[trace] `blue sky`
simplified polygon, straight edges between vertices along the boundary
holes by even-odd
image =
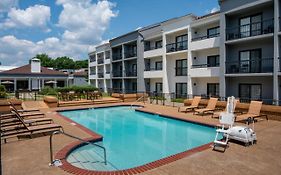
[[[77,59],[86,59],[88,51],[95,45],[112,38],[131,31],[139,27],[143,27],[158,22],[190,13],[200,16],[218,9],[218,4],[217,0],[125,0],[111,0],[107,1],[87,0],[0,0],[0,60],[3,65],[21,65],[26,64],[28,59],[34,56],[38,53],[46,53],[52,57],[67,56]]]

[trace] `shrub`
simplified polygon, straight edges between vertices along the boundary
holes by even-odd
[[[99,89],[95,87],[90,85],[85,85],[83,86],[77,86],[65,87],[57,88],[57,92],[64,92],[75,91],[77,93],[82,93],[86,92],[95,91]]]
[[[180,98],[175,98],[177,99],[173,99],[170,101],[180,103],[184,103],[184,100],[186,99]]]
[[[6,98],[7,96],[7,94],[6,89],[4,85],[0,85],[0,98]]]
[[[53,88],[48,86],[46,86],[41,90],[40,94],[45,95],[57,95],[57,93],[56,89]]]

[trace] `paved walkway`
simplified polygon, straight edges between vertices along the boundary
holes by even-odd
[[[255,146],[245,147],[234,143],[230,143],[230,147],[223,153],[212,151],[211,148],[202,152],[197,153],[169,164],[143,173],[145,175],[181,175],[192,174],[196,175],[203,174],[223,174],[227,173],[232,174],[260,174],[281,175],[281,122],[275,121],[262,121],[255,124],[255,128],[258,138],[258,142]],[[63,175],[67,173],[56,167],[49,167],[49,137],[47,136],[31,139],[19,141],[11,141],[6,144],[2,144],[1,155],[2,155],[3,175],[13,175],[17,174],[24,175]],[[208,116],[193,116],[190,114],[178,113],[177,108],[169,107],[165,107],[158,105],[146,105],[143,110],[152,111],[185,119],[201,122],[206,122],[210,124],[218,124],[217,119],[213,119]],[[82,138],[88,138],[90,135],[63,119],[57,116],[55,112],[51,112],[57,109],[42,109],[42,111],[46,113],[46,116],[54,119],[55,123],[61,124],[66,132],[70,133]],[[54,146],[54,152],[58,151],[68,144],[74,141],[73,139],[60,135],[55,137]],[[65,107],[59,109],[73,109],[79,107]],[[82,106],[85,107],[94,107],[93,105],[91,106]]]

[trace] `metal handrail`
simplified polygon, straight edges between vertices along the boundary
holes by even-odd
[[[59,160],[54,160],[53,157],[53,146],[52,141],[53,135],[60,134],[62,134],[68,136],[68,137],[76,139],[82,142],[82,143],[91,144],[92,146],[96,146],[102,149],[104,153],[104,162],[106,166],[107,164],[107,160],[106,151],[105,147],[99,145],[91,142],[87,141],[75,136],[68,134],[63,131],[54,131],[50,136],[49,142],[50,144],[50,164],[48,165],[53,166],[54,166],[56,161],[57,161]]]
[[[135,103],[136,103],[141,99],[145,97],[145,95],[142,96],[132,103],[131,104],[131,109],[132,107]],[[145,103],[145,101],[143,100],[144,105]]]

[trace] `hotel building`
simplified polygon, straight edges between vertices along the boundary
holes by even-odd
[[[253,99],[258,99],[270,104],[278,104],[280,97],[280,82],[281,78],[279,57],[280,41],[281,32],[279,27],[280,19],[280,0],[220,0],[219,3],[221,8],[219,12],[214,13],[199,17],[191,14],[168,20],[148,26],[110,40],[106,45],[97,46],[95,52],[89,53],[90,69],[90,83],[100,88],[106,92],[109,87],[114,91],[126,93],[137,92],[155,92],[169,94],[173,93],[178,98],[185,98],[189,95],[199,95],[205,97],[214,96],[221,97],[225,97],[233,95],[245,101]],[[99,70],[98,55],[102,52],[108,52],[109,58],[107,64],[102,64]],[[97,77],[98,73],[103,73],[104,77]],[[108,76],[104,74],[107,70]]]

